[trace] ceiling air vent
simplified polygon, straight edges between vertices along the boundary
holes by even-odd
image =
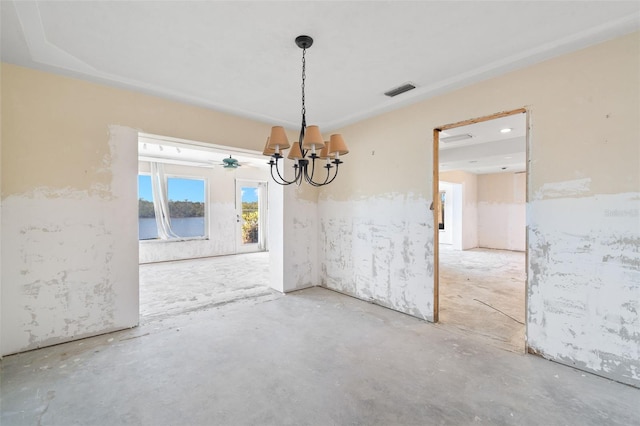
[[[390,90],[384,93],[385,95],[390,97],[394,97],[401,94],[416,88],[416,86],[411,83],[406,83],[406,84]]]
[[[448,143],[457,142],[473,138],[473,134],[459,134],[461,135],[456,135],[443,137],[439,139],[441,142]]]

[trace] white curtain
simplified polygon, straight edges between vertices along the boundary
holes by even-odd
[[[164,168],[162,163],[151,162],[151,178],[153,197],[153,202],[156,221],[158,233],[158,237],[165,240],[170,239],[181,238],[175,234],[171,228],[168,202],[167,195],[167,186],[164,172]]]

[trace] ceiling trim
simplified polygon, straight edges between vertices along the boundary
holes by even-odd
[[[328,131],[351,124],[364,119],[430,98],[448,91],[484,80],[557,56],[636,31],[640,28],[640,12],[622,18],[607,22],[589,29],[522,52],[437,82],[430,85],[416,88],[403,97],[392,99],[384,107],[374,107],[333,122],[321,124]]]
[[[316,123],[327,131],[332,131],[341,127],[433,97],[443,93],[500,75],[572,51],[635,31],[640,28],[640,11],[619,19],[608,21],[588,29],[518,53],[422,87],[418,87],[405,95],[388,100],[381,105],[373,106],[335,120]],[[24,35],[31,59],[48,71],[65,70],[87,80],[161,97],[266,123],[283,126],[289,129],[297,129],[300,124],[296,121],[283,120],[268,114],[252,112],[242,108],[231,107],[209,101],[197,96],[183,94],[179,92],[145,82],[100,71],[51,42],[47,39],[38,2],[28,2],[14,1],[15,10]]]
[[[150,95],[164,97],[177,101],[267,123],[272,123],[292,129],[298,128],[300,123],[283,120],[267,115],[255,113],[214,103],[192,95],[187,95],[158,86],[152,85],[146,82],[122,77],[117,75],[101,71],[91,66],[85,62],[65,51],[49,41],[46,36],[40,12],[38,2],[14,2],[16,11],[32,60],[48,67],[58,68],[73,72],[91,81],[145,93]]]

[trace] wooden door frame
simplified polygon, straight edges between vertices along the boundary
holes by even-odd
[[[474,118],[437,127],[433,129],[433,167],[432,200],[431,209],[434,213],[433,216],[434,238],[434,263],[433,267],[434,275],[434,282],[433,323],[439,322],[439,241],[438,210],[436,196],[439,192],[439,140],[440,132],[446,130],[491,120],[507,116],[523,113],[527,114],[526,119],[526,172],[527,188],[526,192],[527,196],[526,202],[528,203],[529,173],[528,160],[529,162],[529,112],[526,107],[512,110],[505,111],[477,118]],[[528,262],[528,249],[526,252],[525,268],[527,268]],[[525,314],[527,307],[527,299],[525,293]],[[528,232],[526,238],[526,247],[528,247]]]

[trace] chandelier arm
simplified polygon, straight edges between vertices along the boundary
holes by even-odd
[[[327,174],[325,178],[324,182],[317,182],[313,181],[312,176],[313,178],[313,172],[311,177],[307,176],[305,178],[307,182],[311,185],[316,187],[320,187],[328,184],[332,182],[335,178],[337,174],[337,167],[336,170],[336,174],[329,180],[331,172],[330,169],[333,168],[332,166],[330,167],[323,167],[327,169]]]
[[[324,181],[325,182],[320,183],[320,182],[311,181],[309,182],[312,186],[319,187],[323,186],[327,184],[328,184],[328,180],[330,175],[330,170],[331,169],[327,168],[327,175]]]
[[[315,164],[316,156],[315,158],[312,154],[311,159],[312,157],[312,161],[311,174],[307,177],[309,178],[308,181],[313,181],[313,177],[315,173]]]
[[[278,177],[281,181],[277,181],[273,173],[274,164],[271,164],[271,175],[274,180],[275,181],[279,184],[284,186],[289,185],[296,183],[297,179],[297,173],[296,175],[296,179],[289,181],[283,178],[280,172],[278,165],[278,158],[276,158],[275,167]],[[283,162],[284,164],[284,159]]]
[[[305,181],[312,186],[316,187],[321,186],[321,185],[315,182],[311,179],[309,177],[306,173],[305,175]]]
[[[331,180],[325,182],[323,185],[327,185],[333,182],[337,176],[338,174],[338,168],[339,164],[335,164],[335,173],[331,179]],[[329,171],[328,169],[328,173],[329,175]]]
[[[275,168],[278,176],[282,185],[288,185],[292,183],[284,179],[280,173],[280,171],[278,165],[278,158],[276,158]],[[273,177],[273,165],[271,171]]]
[[[305,181],[310,184],[315,186],[315,182],[313,180],[314,168],[314,164],[312,164],[312,168],[311,175],[309,175],[308,170],[305,170]],[[315,160],[314,158],[313,160]],[[315,161],[314,162],[315,164]]]
[[[327,174],[323,183],[321,184],[323,185],[327,185],[329,183],[329,179],[330,175],[331,167],[325,167],[327,170]]]
[[[300,164],[300,160],[297,168],[295,168],[296,172],[295,176],[295,180],[298,186],[303,183],[303,178],[304,172],[306,169],[306,165],[304,164]]]
[[[327,176],[323,183],[319,183],[315,182],[311,183],[311,185],[316,186],[321,186],[328,185],[335,180],[335,179],[338,175],[338,164],[336,164],[336,168],[335,166],[336,171],[330,181],[329,178],[331,172],[330,169],[334,168],[332,167],[327,167]]]
[[[290,185],[291,183],[292,182],[285,181],[278,175],[280,178],[280,180],[277,179],[273,172],[273,165],[271,165],[271,169],[270,170],[271,176],[275,183],[276,183],[283,186]],[[277,166],[276,169],[277,171]]]

